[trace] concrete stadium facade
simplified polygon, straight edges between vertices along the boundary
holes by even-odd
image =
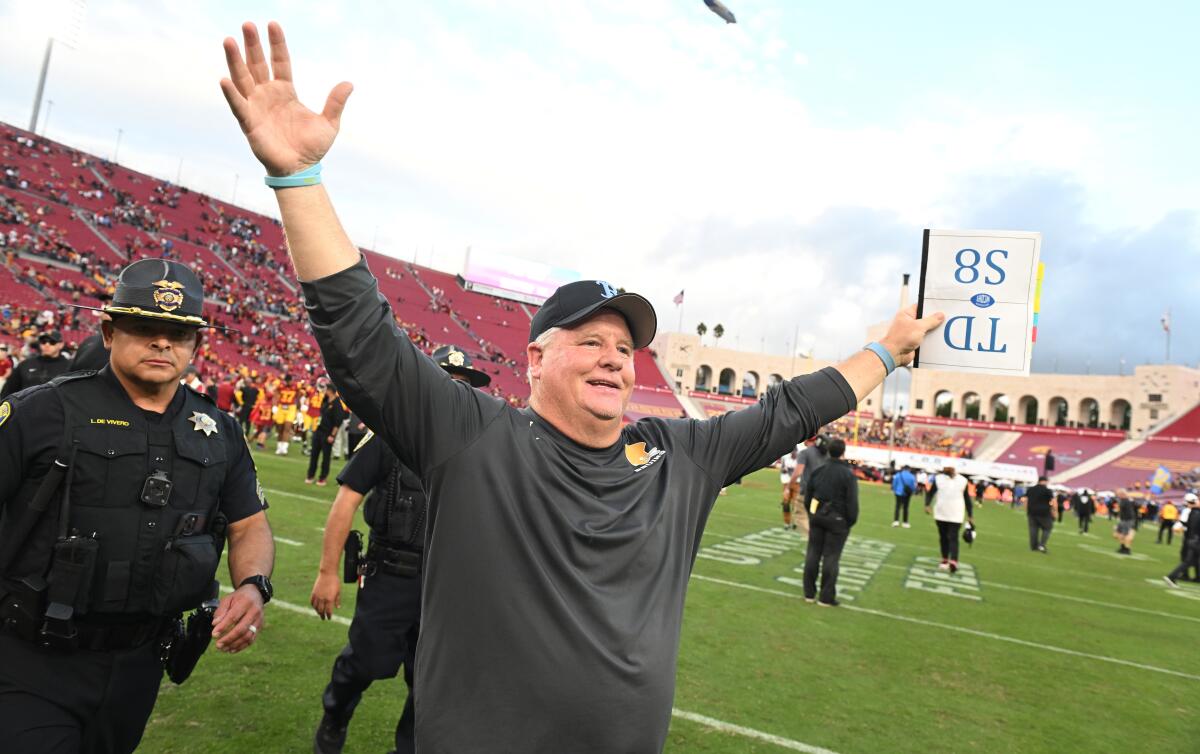
[[[1137,367],[1132,375],[1032,374],[1026,378],[921,369],[912,370],[907,413],[914,416],[933,416],[939,413],[954,418],[975,418],[994,421],[998,415],[1013,424],[1124,429],[1135,439],[1200,402],[1200,370],[1178,365],[1146,365]],[[834,363],[816,359],[763,354],[704,345],[696,334],[660,333],[652,346],[678,393],[694,391],[757,397],[776,381],[815,371]],[[861,401],[859,410],[881,415],[885,412],[882,389],[878,389]],[[876,325],[868,334],[868,339],[881,337],[883,326]]]

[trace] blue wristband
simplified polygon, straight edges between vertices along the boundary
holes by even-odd
[[[321,183],[320,175],[323,168],[319,162],[301,171],[287,176],[276,177],[268,175],[264,177],[264,183],[273,189],[316,185]]]
[[[871,342],[866,345],[863,350],[868,350],[874,353],[882,362],[888,375],[894,371],[896,367],[895,361],[887,349],[878,342]]]

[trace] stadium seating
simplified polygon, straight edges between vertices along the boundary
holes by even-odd
[[[1119,487],[1134,489],[1145,489],[1158,466],[1165,466],[1172,474],[1172,490],[1174,494],[1181,494],[1189,487],[1195,487],[1200,479],[1200,440],[1174,440],[1152,439],[1141,443],[1101,467],[1072,478],[1066,483],[1074,487],[1087,487],[1098,490],[1113,490]]]
[[[1200,404],[1197,405],[1177,418],[1167,423],[1153,432],[1150,437],[1163,439],[1170,438],[1177,438],[1196,439],[1200,438]]]
[[[76,303],[95,307],[129,257],[161,256],[181,260],[197,271],[205,283],[210,315],[215,322],[236,328],[234,333],[213,332],[196,359],[202,374],[218,375],[243,365],[268,373],[319,374],[320,356],[303,320],[298,291],[291,279],[282,229],[278,221],[35,136],[20,129],[0,123],[0,196],[27,216],[26,223],[0,225],[5,234],[15,229],[21,249],[5,248],[10,253],[0,271],[0,293],[16,314],[0,336],[14,343],[16,320],[31,321],[40,310]],[[525,352],[531,307],[463,289],[455,276],[363,250],[382,290],[411,339],[427,352],[444,343],[459,346],[493,379],[491,393],[520,405],[528,394]],[[679,416],[683,410],[648,351],[635,353],[637,385],[627,420],[648,416]],[[91,333],[65,328],[69,345]]]

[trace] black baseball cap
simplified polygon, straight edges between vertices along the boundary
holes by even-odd
[[[56,329],[42,332],[38,336],[38,342],[63,343],[63,337],[62,332]]]
[[[198,328],[213,327],[202,315],[204,293],[200,279],[189,267],[177,261],[161,259],[142,259],[128,265],[121,271],[111,302],[100,308],[83,306],[77,307],[99,311],[115,316],[126,316],[173,322]]]
[[[602,309],[612,309],[624,317],[632,335],[634,348],[638,350],[649,345],[655,336],[657,325],[656,313],[649,301],[636,293],[622,293],[609,283],[599,280],[581,280],[561,286],[547,299],[531,321],[530,342],[535,341],[541,334],[554,327],[568,327],[583,321]]]
[[[449,345],[440,347],[433,352],[432,358],[444,371],[466,377],[470,385],[475,388],[487,387],[491,381],[491,377],[485,373],[472,367],[472,361],[467,354],[453,346]]]

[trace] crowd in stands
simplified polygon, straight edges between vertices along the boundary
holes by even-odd
[[[848,416],[839,419],[824,429],[830,435],[842,438],[848,445],[870,445],[887,446],[894,443],[895,449],[908,451],[973,459],[974,447],[979,435],[940,427],[915,426],[902,416],[893,420],[887,417],[866,419]],[[891,436],[894,430],[894,442]]]

